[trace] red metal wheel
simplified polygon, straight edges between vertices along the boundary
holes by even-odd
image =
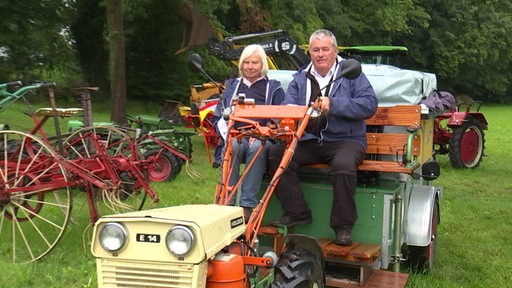
[[[167,151],[157,150],[150,150],[144,154],[144,159],[149,160],[150,165],[148,165],[147,170],[150,181],[159,182],[171,181],[178,175],[181,169],[182,162],[177,159],[174,155]]]
[[[53,149],[31,134],[15,131],[0,131],[0,242],[5,260],[20,263],[35,261],[48,254],[57,244],[61,238],[70,218],[72,203],[71,191],[66,169],[61,161],[57,161],[57,157]]]
[[[469,117],[462,126],[453,128],[452,137],[450,141],[450,160],[453,167],[458,168],[473,168],[478,166],[484,154],[484,144],[485,142],[482,124]]]

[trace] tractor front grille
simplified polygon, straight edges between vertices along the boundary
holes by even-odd
[[[110,259],[98,259],[97,263],[99,287],[120,287],[135,288],[164,287],[177,288],[192,287],[193,282],[194,268],[198,266],[183,264],[179,265],[171,263],[135,262],[127,262],[117,261]]]

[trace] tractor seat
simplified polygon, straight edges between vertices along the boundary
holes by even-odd
[[[63,118],[64,117],[69,117],[77,115],[83,113],[83,109],[81,108],[56,108],[55,111],[57,115],[58,116]],[[39,117],[44,116],[53,116],[53,109],[51,108],[39,108],[35,113],[35,115]]]

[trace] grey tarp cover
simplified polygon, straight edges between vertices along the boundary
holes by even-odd
[[[402,69],[394,66],[386,65],[362,64],[362,69],[372,85],[379,101],[379,106],[391,106],[399,104],[420,104],[430,97],[436,97],[437,93],[433,93],[437,90],[437,82],[435,74],[412,70]],[[296,71],[284,70],[269,70],[269,78],[280,80],[284,89],[286,90],[290,81],[292,80],[292,75]]]
[[[437,82],[435,74],[398,68],[394,66],[385,65],[362,64],[363,70],[373,87],[379,101],[379,106],[392,106],[398,104],[420,104],[422,100],[432,95],[437,88]]]

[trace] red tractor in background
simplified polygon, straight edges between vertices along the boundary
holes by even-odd
[[[469,104],[465,103],[458,104],[454,110],[444,112],[436,117],[434,135],[434,147],[437,154],[449,154],[451,165],[456,168],[474,168],[479,165],[484,155],[485,142],[484,131],[488,129],[488,123],[482,112],[480,112],[481,102],[474,102]]]

